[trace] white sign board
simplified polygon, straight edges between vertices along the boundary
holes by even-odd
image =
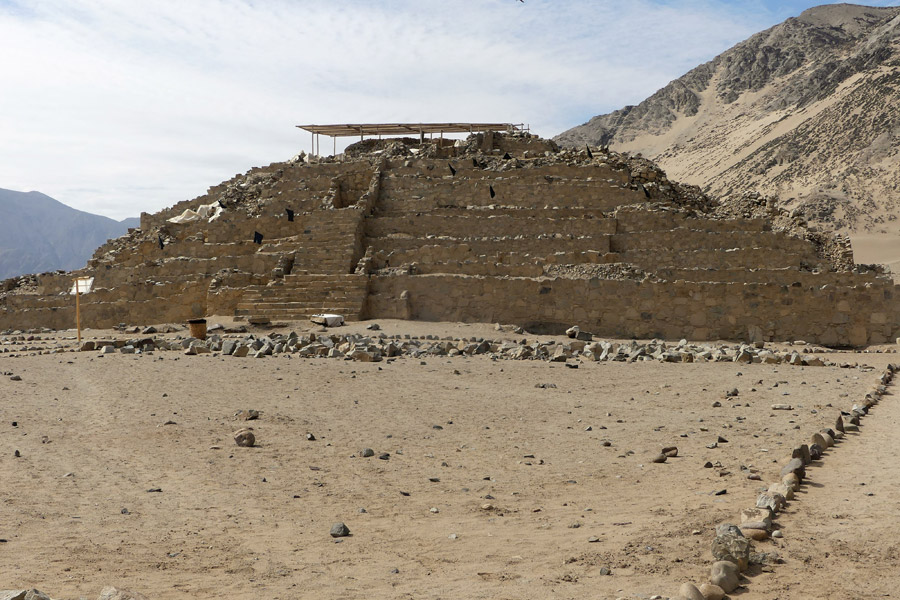
[[[94,281],[94,277],[85,277],[77,279],[77,291],[83,294],[91,292]],[[76,295],[76,283],[73,282],[72,287],[70,291],[70,295]]]

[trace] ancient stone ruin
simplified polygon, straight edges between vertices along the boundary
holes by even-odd
[[[19,277],[0,283],[0,328],[73,328],[75,321],[74,299],[68,294],[74,276],[94,276],[94,291],[81,299],[84,326],[99,328],[121,324],[179,322],[209,315],[232,315],[257,323],[304,319],[315,313],[336,312],[351,320],[379,318],[508,323],[539,333],[558,333],[573,325],[601,336],[709,340],[805,340],[831,346],[883,343],[898,336],[898,307],[891,278],[878,269],[854,265],[848,240],[813,231],[775,206],[775,201],[750,194],[725,205],[671,181],[652,163],[601,149],[561,150],[552,142],[525,133],[503,134],[487,132],[462,141],[366,140],[336,158],[301,157],[246,172],[209,189],[207,194],[152,215],[142,214],[140,228],[99,248],[84,270]]]

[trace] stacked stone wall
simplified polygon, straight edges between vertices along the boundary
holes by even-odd
[[[630,171],[623,160],[602,156],[590,161],[554,162],[542,154],[533,161],[486,156],[437,159],[380,156],[342,163],[284,163],[253,170],[211,188],[207,194],[142,219],[141,230],[102,246],[84,271],[38,275],[27,290],[9,291],[0,305],[0,328],[72,327],[75,303],[67,293],[74,275],[95,276],[95,290],[82,298],[85,324],[102,328],[121,323],[159,323],[215,314],[289,319],[333,309],[358,317],[516,323],[537,330],[559,330],[575,324],[603,336],[714,339],[802,339],[830,345],[880,343],[897,337],[898,305],[890,279],[870,273],[831,272],[832,264],[820,256],[822,249],[801,235],[775,231],[769,218],[726,219],[714,215],[702,204],[659,200],[661,193],[673,191],[664,176],[642,164]],[[166,220],[188,209],[219,201],[226,207],[219,219],[175,225]],[[263,234],[262,244],[253,243],[256,232]]]
[[[884,283],[847,287],[800,288],[773,284],[678,282],[640,282],[624,280],[524,279],[433,275],[429,276],[376,276],[371,279],[367,314],[374,318],[408,318],[430,321],[495,322],[510,323],[558,331],[573,324],[599,335],[612,337],[716,339],[730,340],[801,339],[826,345],[883,343],[896,337],[898,317],[891,284]]]

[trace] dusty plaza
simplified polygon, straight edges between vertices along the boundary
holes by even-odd
[[[895,470],[884,456],[900,414],[890,391],[900,310],[891,273],[878,265],[857,265],[848,238],[821,231],[758,193],[718,200],[672,181],[650,161],[600,148],[565,149],[513,127],[471,134],[465,141],[369,140],[351,145],[340,158],[304,155],[236,176],[192,200],[141,218],[141,226],[99,248],[83,270],[16,277],[0,284],[0,351],[3,502],[0,511],[2,600],[193,598],[590,598],[675,599],[880,598],[897,588]]]
[[[187,327],[166,333],[87,330],[85,340],[101,350],[79,351],[74,331],[2,336],[2,479],[0,581],[50,592],[52,598],[92,598],[108,585],[157,598],[295,598],[317,596],[340,598],[643,598],[675,596],[682,582],[708,583],[717,524],[742,524],[741,516],[781,475],[795,448],[810,444],[812,433],[830,428],[837,439],[805,468],[805,476],[753,546],[737,592],[744,598],[871,598],[888,596],[897,587],[896,498],[891,491],[900,476],[886,457],[900,413],[889,391],[856,428],[850,422],[879,391],[894,349],[886,345],[866,352],[837,352],[813,345],[610,342],[581,343],[566,336],[536,336],[490,325],[394,321],[362,322],[327,330],[301,323],[286,329],[257,329],[224,319],[225,327],[210,332],[209,352],[190,353]],[[320,343],[328,336],[368,340],[369,347],[393,344],[401,351],[373,362],[309,356],[316,331]],[[289,340],[293,330],[303,349],[239,357],[215,350],[228,342]],[[510,348],[542,345],[552,351],[572,345],[586,349],[562,361],[511,358]],[[442,352],[436,348],[476,346],[479,340],[494,346],[483,353]],[[241,448],[232,437],[249,426],[256,445]],[[331,537],[334,524],[344,523],[350,535]],[[847,432],[833,430],[843,410]],[[609,343],[607,358],[591,351]]]

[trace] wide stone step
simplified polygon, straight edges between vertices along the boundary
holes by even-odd
[[[271,321],[280,320],[300,320],[307,319],[313,315],[318,314],[327,313],[340,314],[348,321],[357,321],[361,319],[361,315],[358,308],[348,307],[309,307],[289,310],[274,310],[240,311],[236,312],[236,316],[242,316],[248,319],[261,318],[265,318]]]
[[[311,305],[323,306],[330,305],[353,306],[360,306],[363,302],[364,298],[354,298],[336,297],[338,298],[318,299],[290,300],[288,299],[272,301],[258,302],[242,302],[238,304],[238,309],[244,309],[251,310],[255,308],[286,309]]]

